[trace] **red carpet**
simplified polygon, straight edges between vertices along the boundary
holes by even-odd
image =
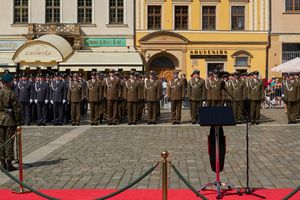
[[[115,191],[116,190],[98,190],[94,189],[78,190],[42,190],[40,191],[46,194],[58,198],[62,200],[90,200],[101,197]],[[112,200],[162,200],[162,195],[161,190],[129,190],[110,199]],[[269,200],[280,200],[292,191],[292,189],[257,189],[254,193],[265,197]],[[0,190],[0,200],[40,200],[44,199],[32,193],[26,194],[14,194],[9,190]],[[169,190],[168,200],[201,200],[198,198],[189,190]],[[225,195],[223,199],[226,200],[260,200],[262,199],[252,195],[245,195],[241,196],[228,192],[227,191],[228,196]],[[216,194],[215,191],[209,191],[209,190],[202,193],[209,199],[211,200],[215,199]],[[300,200],[300,193],[297,193],[291,200]]]

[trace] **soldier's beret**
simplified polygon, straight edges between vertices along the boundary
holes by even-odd
[[[95,72],[91,72],[90,76],[96,76],[96,73]]]
[[[78,77],[79,76],[76,72],[75,74],[74,72],[73,77]]]
[[[237,71],[233,73],[234,77],[235,75],[236,77],[242,75]]]
[[[9,74],[11,73],[6,73],[2,76],[2,80],[4,83],[8,83],[12,82],[14,78],[13,75]]]
[[[45,76],[46,78],[50,78],[50,74],[49,76],[48,72]]]
[[[113,69],[111,69],[110,68],[109,73],[115,73],[117,71]]]
[[[53,75],[56,77],[60,77],[62,75],[58,72],[57,72]]]
[[[197,69],[195,69],[192,74],[200,74],[200,71]]]

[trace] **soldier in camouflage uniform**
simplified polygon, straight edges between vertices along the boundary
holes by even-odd
[[[21,119],[21,108],[16,95],[11,89],[12,85],[13,77],[11,74],[7,73],[2,76],[3,87],[0,91],[0,145],[4,144],[8,140],[15,134],[16,128],[20,123]],[[14,142],[13,140],[0,150],[0,163],[2,167],[9,171],[17,170],[12,164],[12,160],[14,159]]]

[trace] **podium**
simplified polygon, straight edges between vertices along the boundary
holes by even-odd
[[[222,183],[220,180],[220,172],[223,170],[225,158],[226,145],[224,133],[223,126],[234,126],[235,122],[232,109],[225,107],[203,107],[199,109],[199,122],[200,126],[210,126],[210,134],[208,140],[209,147],[210,161],[212,168],[216,175],[216,182],[208,183],[198,189],[198,191],[204,190],[208,187],[212,186],[216,188],[217,192],[217,199],[221,199],[222,197],[221,191],[223,186],[229,189],[235,189],[240,195],[240,191],[234,185],[227,183]]]

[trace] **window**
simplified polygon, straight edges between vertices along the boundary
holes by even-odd
[[[161,6],[148,6],[148,29],[153,30],[161,29]]]
[[[188,6],[175,6],[175,29],[178,30],[187,30],[188,28]]]
[[[59,23],[60,21],[60,0],[46,0],[46,23]]]
[[[28,23],[28,0],[15,0],[14,3],[14,23]]]
[[[122,0],[109,0],[109,24],[124,24],[124,1]]]
[[[243,56],[245,57],[236,57],[236,62],[235,66],[238,67],[243,67],[248,66],[248,56]]]
[[[231,26],[232,30],[245,30],[245,7],[243,6],[232,6],[231,9]]]
[[[300,0],[286,0],[286,12],[300,12]]]
[[[84,23],[88,24],[92,23],[92,0],[78,0],[78,23]]]
[[[202,9],[202,29],[205,30],[215,30],[216,28],[216,7],[214,6],[203,6]]]

